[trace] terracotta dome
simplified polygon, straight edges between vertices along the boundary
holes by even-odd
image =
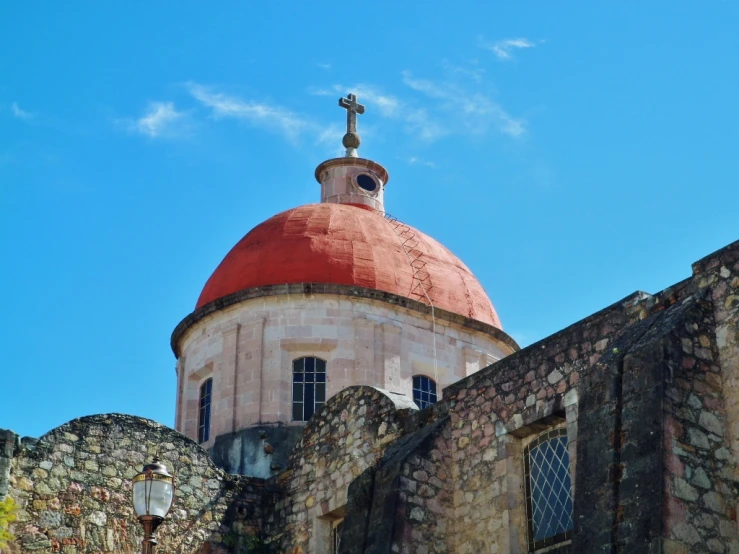
[[[407,256],[394,225],[376,211],[353,205],[322,203],[297,207],[278,214],[255,227],[234,246],[208,280],[197,302],[199,308],[217,299],[248,288],[289,283],[324,283],[350,285],[376,289],[427,303],[420,290],[411,265],[415,255]],[[409,229],[419,243],[417,247],[421,254],[414,266],[423,265],[428,274],[425,284],[433,304],[437,307],[501,328],[501,324],[493,306],[481,285],[465,264],[437,241],[414,229]]]

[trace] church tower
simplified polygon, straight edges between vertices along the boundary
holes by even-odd
[[[333,395],[351,385],[369,385],[412,398],[421,409],[441,398],[443,388],[519,349],[505,332],[484,289],[462,261],[431,237],[390,217],[385,213],[385,190],[390,176],[381,164],[358,156],[357,115],[365,112],[352,93],[338,102],[347,111],[346,156],[324,161],[315,170],[322,202],[289,209],[252,228],[229,252],[207,281],[192,313],[183,319],[173,332],[171,343],[177,360],[177,390],[176,429],[209,449],[215,461],[229,472],[267,477],[285,468],[287,455],[299,438],[306,421]]]

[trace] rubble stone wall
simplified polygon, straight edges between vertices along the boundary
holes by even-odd
[[[722,389],[721,369],[718,363],[718,349],[714,336],[714,314],[711,302],[691,298],[681,306],[682,317],[670,326],[671,332],[663,347],[667,361],[665,376],[665,419],[664,452],[666,458],[664,480],[665,524],[664,534],[666,543],[671,552],[686,554],[700,549],[710,552],[738,552],[739,548],[736,525],[736,512],[731,512],[736,496],[733,480],[736,464],[729,447],[725,400],[728,392]]]
[[[692,552],[701,545],[712,552],[739,552],[736,524],[736,456],[729,452],[729,439],[737,393],[732,387],[737,364],[734,360],[737,329],[734,271],[739,249],[739,242],[718,253],[719,261],[704,261],[695,269],[695,276],[655,295],[638,293],[445,389],[444,399],[451,419],[451,447],[453,494],[453,517],[449,525],[455,553],[481,552],[512,553],[528,552],[522,449],[527,440],[545,429],[567,424],[570,452],[570,467],[575,493],[573,542],[563,544],[558,551],[593,552],[617,546],[635,552],[664,547],[666,552]]]
[[[402,462],[396,487],[399,494],[391,551],[412,554],[445,554],[453,552],[448,532],[452,514],[452,500],[454,487],[451,477],[451,459],[449,455],[451,448],[451,433],[449,417],[438,420],[436,425],[428,425],[429,431]]]
[[[723,249],[693,264],[694,280],[698,289],[707,290],[711,300],[714,313],[715,331],[715,340],[717,351],[716,361],[720,363],[722,387],[726,413],[726,438],[730,444],[729,449],[734,460],[739,461],[739,240]],[[733,479],[736,489],[735,500],[733,504],[734,513],[739,512],[739,462],[734,465]]]
[[[574,494],[573,537],[547,550],[548,554],[611,552],[685,554],[696,552],[739,554],[737,521],[739,425],[739,242],[695,264],[693,277],[655,295],[635,294],[448,387],[441,402],[420,412],[407,396],[367,386],[351,386],[335,394],[306,425],[282,472],[266,480],[229,475],[217,468],[202,447],[177,432],[147,420],[114,414],[87,417],[67,423],[34,442],[0,429],[0,499],[6,490],[20,505],[19,519],[11,528],[18,537],[7,552],[117,553],[138,552],[142,533],[131,508],[131,478],[157,453],[176,476],[178,486],[174,508],[160,531],[161,551],[175,553],[236,553],[259,552],[301,554],[329,552],[333,533],[341,536],[340,554],[431,554],[521,554],[529,552],[523,454],[527,442],[546,429],[566,428]]]
[[[454,516],[450,526],[455,552],[469,554],[480,552],[515,553],[528,551],[522,452],[524,441],[547,429],[567,424],[572,475],[581,473],[578,456],[581,428],[578,424],[578,401],[579,389],[596,383],[582,384],[591,369],[610,348],[626,325],[628,309],[642,297],[635,295],[565,330],[527,348],[446,389],[445,400],[449,405],[452,433],[452,469]],[[581,484],[573,479],[577,489]]]
[[[346,515],[349,485],[356,479],[379,463],[389,445],[405,434],[407,421],[418,409],[411,400],[404,396],[373,388],[356,386],[345,389],[330,399],[322,409],[307,424],[302,438],[293,451],[288,470],[268,482],[283,493],[274,505],[274,510],[265,527],[270,550],[277,552],[306,553],[330,552],[329,545],[332,525]]]
[[[131,480],[156,454],[175,476],[177,489],[172,510],[158,533],[161,551],[175,553],[208,553],[245,552],[247,545],[259,541],[263,514],[264,485],[262,481],[227,475],[215,466],[202,448],[175,431],[149,420],[117,414],[106,414],[77,419],[55,429],[37,441],[24,441],[25,447],[16,438],[9,476],[9,493],[19,505],[18,520],[11,529],[17,538],[6,551],[11,554],[35,552],[90,553],[138,553],[143,535],[132,509]]]

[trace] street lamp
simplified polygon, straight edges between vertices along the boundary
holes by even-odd
[[[160,463],[158,457],[155,456],[151,464],[145,465],[142,472],[133,477],[133,502],[135,512],[144,528],[144,535],[142,554],[154,554],[157,541],[153,537],[154,532],[166,516],[170,509],[174,498],[174,489],[173,476],[168,473],[166,466]]]

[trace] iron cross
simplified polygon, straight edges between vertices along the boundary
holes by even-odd
[[[348,94],[346,98],[339,99],[339,106],[347,110],[347,134],[352,133],[356,133],[356,114],[363,114],[365,110],[365,106],[358,103],[356,95],[352,94]]]

